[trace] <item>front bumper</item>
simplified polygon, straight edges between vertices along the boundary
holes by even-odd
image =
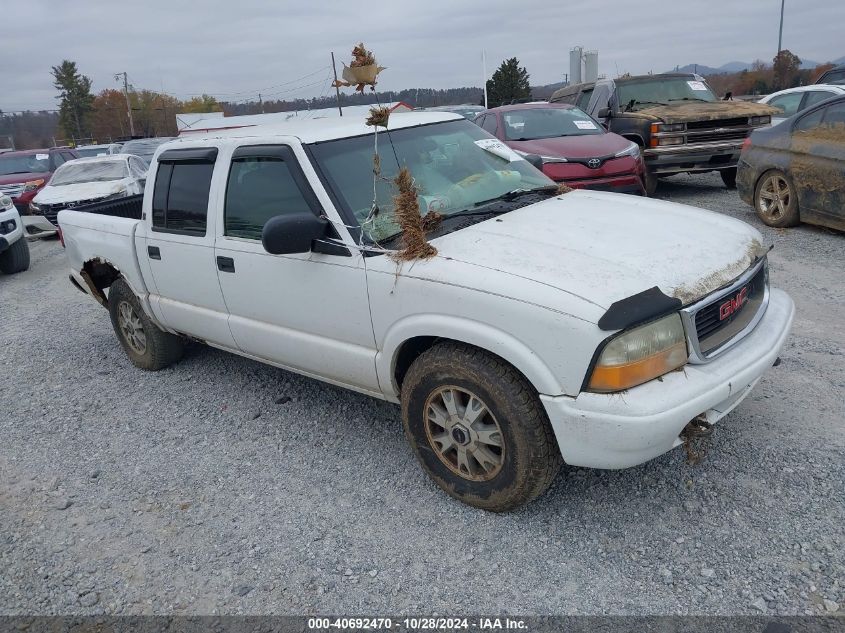
[[[616,469],[634,466],[654,458],[681,444],[679,435],[687,423],[703,413],[709,423],[714,423],[726,415],[743,400],[777,358],[789,332],[794,315],[794,304],[786,292],[771,288],[768,307],[764,316],[753,331],[741,341],[710,363],[697,365],[688,364],[682,369],[624,392],[613,394],[581,393],[575,398],[564,396],[540,396],[549,417],[565,462],[571,465],[598,468]]]
[[[736,141],[688,145],[668,146],[643,149],[643,156],[649,171],[655,174],[667,174],[683,172],[710,171],[736,167],[741,151],[743,140]]]

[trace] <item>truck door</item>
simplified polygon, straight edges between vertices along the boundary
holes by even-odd
[[[245,353],[300,372],[317,375],[363,391],[379,392],[375,369],[376,350],[370,315],[363,258],[359,252],[339,247],[336,254],[310,252],[290,255],[271,255],[264,250],[261,240],[262,227],[272,216],[303,211],[321,215],[324,210],[309,184],[291,147],[284,145],[239,146],[234,152],[228,172],[225,198],[218,216],[223,219],[218,231],[215,252],[218,277],[229,312],[229,325],[238,347]]]
[[[218,280],[214,256],[215,216],[208,213],[212,178],[217,154],[216,148],[166,150],[159,157],[151,206],[144,210],[151,215],[151,229],[148,233],[145,248],[138,253],[139,258],[148,258],[156,292],[150,299],[164,324],[175,330],[223,347],[236,348],[228,323],[228,315]]]

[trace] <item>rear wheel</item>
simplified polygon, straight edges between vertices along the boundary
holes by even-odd
[[[769,226],[781,228],[798,225],[800,219],[797,196],[795,192],[795,188],[790,178],[784,173],[778,170],[772,170],[765,173],[760,179],[755,190],[754,204],[757,214],[763,222]]]
[[[562,461],[550,423],[535,391],[520,373],[500,358],[473,347],[455,343],[441,343],[421,354],[411,366],[402,384],[402,411],[406,436],[425,471],[448,494],[472,506],[498,512],[511,510],[536,498],[548,488],[557,473]]]
[[[124,279],[117,279],[109,289],[108,304],[112,325],[123,348],[132,363],[139,368],[153,371],[162,369],[178,361],[183,353],[183,342],[181,338],[161,330],[151,321],[141,307],[140,303]]]
[[[12,274],[25,271],[30,267],[30,253],[26,239],[22,237],[15,242],[4,252],[0,256],[0,271],[6,274]]]
[[[720,175],[723,182],[727,189],[736,189],[737,167],[728,169],[720,170]]]

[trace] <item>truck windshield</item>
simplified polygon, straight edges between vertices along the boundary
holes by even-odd
[[[99,182],[117,180],[129,177],[125,160],[116,161],[83,163],[67,163],[58,168],[50,181],[50,186],[58,186],[90,182]]]
[[[379,211],[363,228],[365,237],[375,242],[397,233],[400,228],[394,216],[393,197],[397,191],[392,179],[397,175],[400,165],[408,168],[419,190],[418,200],[421,215],[433,210],[445,216],[483,205],[509,192],[554,187],[554,183],[503,143],[469,121],[451,121],[379,133],[378,142],[382,175],[376,181],[376,200]],[[370,215],[373,204],[373,135],[317,143],[310,146],[312,154],[335,197],[360,226]]]
[[[647,108],[672,102],[691,101],[701,101],[710,102],[717,101],[717,97],[703,81],[694,79],[690,77],[673,77],[669,78],[656,76],[652,79],[635,81],[617,84],[617,94],[619,106],[624,110],[629,111]]]
[[[578,108],[544,107],[521,109],[505,112],[501,115],[504,122],[505,139],[510,140],[521,141],[568,136],[601,134],[605,131],[587,115]]]
[[[42,173],[49,172],[49,156],[47,153],[41,154],[31,154],[8,156],[0,155],[0,175],[10,175],[20,173]]]

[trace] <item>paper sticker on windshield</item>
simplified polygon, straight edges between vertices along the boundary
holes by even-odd
[[[704,83],[700,81],[687,81],[688,86],[694,91],[707,91],[708,89]]]
[[[592,121],[586,120],[575,120],[574,123],[578,128],[582,130],[597,129],[596,125]]]
[[[36,160],[48,160],[49,158],[49,154],[36,154],[35,156]]]
[[[521,160],[521,157],[509,147],[497,139],[482,139],[475,141],[476,145],[493,154],[510,162]]]

